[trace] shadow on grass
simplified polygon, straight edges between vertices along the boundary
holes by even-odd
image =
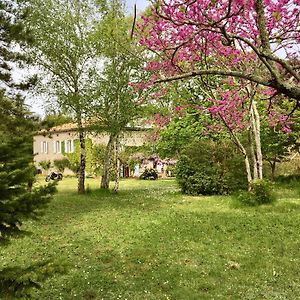
[[[51,277],[56,274],[63,274],[67,273],[67,265],[63,260],[58,261],[50,260],[38,262],[32,264],[28,267],[10,267],[0,270],[0,295],[1,299],[14,299],[18,298],[31,297],[32,293],[35,289],[40,289],[43,282]]]
[[[160,209],[162,203],[168,201],[170,197],[178,196],[181,197],[181,194],[158,189],[150,190],[145,189],[127,190],[122,190],[117,193],[110,190],[103,190],[99,189],[97,190],[92,190],[87,194],[83,195],[79,195],[76,193],[61,193],[57,195],[55,200],[50,205],[51,207],[48,211],[48,216],[54,212],[55,212],[55,219],[58,219],[62,217],[74,217],[78,218],[82,215],[95,211],[108,211],[112,209],[122,212],[127,210],[136,211],[151,211]]]

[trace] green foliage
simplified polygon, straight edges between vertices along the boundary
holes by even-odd
[[[67,158],[63,158],[63,159],[56,160],[55,159],[53,163],[57,170],[63,173],[66,168],[69,168],[70,164],[69,160]]]
[[[241,192],[236,196],[236,200],[240,203],[245,206],[256,206],[266,204],[271,204],[275,202],[276,198],[274,194],[272,184],[269,182],[265,180],[255,180],[250,183],[250,191],[246,192],[247,191]]]
[[[187,146],[180,156],[176,166],[176,177],[183,193],[196,195],[197,194],[209,195],[214,194],[225,194],[230,193],[236,189],[246,187],[246,182],[244,174],[243,162],[240,157],[231,144],[225,141],[197,141]]]
[[[86,173],[89,175],[95,174],[96,175],[100,175],[102,171],[103,166],[103,162],[105,154],[105,146],[101,145],[93,144],[91,139],[86,139],[85,149],[86,157]],[[76,174],[78,173],[80,165],[80,145],[79,140],[74,140],[74,153],[65,153],[66,158],[68,161],[67,167]]]
[[[12,73],[12,69],[11,62],[19,63],[18,66],[21,67],[21,62],[24,64],[26,57],[23,52],[16,50],[19,48],[14,45],[24,46],[25,42],[31,43],[31,38],[27,30],[24,29],[24,20],[26,16],[26,11],[22,4],[26,1],[20,1],[14,0],[6,1],[0,0],[0,15],[1,33],[0,56],[1,60],[0,79],[1,83],[6,82],[8,88],[12,88],[25,89],[31,86],[32,83],[34,83],[34,79],[29,78],[27,82],[23,82],[19,84],[13,83]],[[1,90],[6,87],[3,85],[1,85]]]
[[[168,157],[175,158],[179,156],[181,151],[189,144],[194,140],[199,139],[203,131],[203,127],[202,123],[198,121],[195,117],[196,116],[188,115],[181,118],[176,118],[160,133],[160,137],[157,143],[157,151],[161,157]]]
[[[186,194],[197,195],[197,194],[208,195],[227,194],[229,190],[225,180],[220,175],[217,168],[212,166],[195,166],[193,161],[189,157],[182,155],[177,163],[176,168],[176,176],[178,183],[181,188],[182,192]]]
[[[51,167],[51,161],[49,160],[43,160],[45,161],[40,161],[39,164],[45,171],[49,170]]]
[[[84,0],[79,0],[74,2],[54,0],[33,0],[28,3],[28,15],[26,19],[26,27],[31,33],[33,38],[33,42],[30,46],[30,53],[32,61],[38,65],[47,75],[43,77],[43,81],[38,84],[39,92],[45,92],[49,95],[55,95],[60,108],[65,112],[71,113],[72,117],[76,116],[76,120],[81,119],[84,112],[91,107],[87,106],[92,93],[93,94],[91,86],[94,82],[95,64],[91,62],[95,57],[95,52],[92,47],[92,36],[95,30],[93,23],[98,16],[92,1]],[[57,119],[50,118],[50,121],[57,121]]]
[[[48,260],[46,261],[40,262],[32,264],[28,267],[15,267],[5,268],[0,271],[0,296],[3,299],[9,296],[16,298],[31,297],[35,289],[41,289],[41,283],[47,279],[55,274],[62,274],[66,273],[67,264],[62,261],[53,262],[53,261]]]
[[[32,189],[35,178],[35,169],[33,163],[33,151],[32,147],[33,143],[33,131],[35,128],[35,123],[26,109],[22,106],[20,102],[4,97],[0,97],[0,117],[1,121],[0,128],[0,191],[0,243],[6,241],[13,234],[21,232],[22,221],[29,218],[35,218],[40,215],[47,204],[55,190],[55,185],[42,186]]]
[[[140,179],[147,180],[154,180],[158,179],[158,175],[156,170],[152,168],[150,169],[146,168],[142,174],[140,175]]]
[[[72,122],[72,118],[71,118],[68,116],[61,114],[57,114],[53,113],[45,116],[41,122],[41,128],[48,130],[49,129],[53,127],[61,125]]]
[[[65,153],[66,158],[69,160],[69,168],[76,174],[78,173],[80,165],[80,155],[81,151],[79,139],[75,139],[77,140],[74,140],[74,152],[72,153]],[[88,173],[92,174],[94,170],[93,169],[93,164],[92,160],[93,152],[93,147],[92,140],[90,139],[86,139],[85,142],[86,165],[86,173]]]
[[[279,176],[276,178],[276,182],[285,183],[298,182],[300,183],[300,174],[292,174],[294,175],[289,175],[285,176],[283,175]],[[300,184],[298,185],[300,186]]]
[[[133,172],[135,168],[136,165],[141,163],[143,159],[151,154],[149,147],[145,145],[141,146],[126,146],[122,152],[120,154],[120,159],[123,165],[128,166],[131,171]]]
[[[103,167],[103,163],[105,156],[105,148],[107,148],[103,145],[97,145],[97,144],[92,146],[91,166],[91,170],[93,174],[97,175],[101,175],[102,173]]]
[[[96,27],[97,31],[94,36],[97,53],[105,58],[102,71],[98,76],[95,89],[96,94],[91,101],[90,110],[90,116],[95,117],[100,120],[94,129],[100,131],[104,129],[112,135],[117,136],[124,130],[126,126],[140,115],[141,111],[141,106],[137,104],[140,95],[131,84],[141,82],[143,74],[143,67],[144,61],[141,49],[136,41],[130,37],[130,31],[132,27],[132,20],[126,17],[124,7],[122,1],[118,0],[107,1],[105,14]]]

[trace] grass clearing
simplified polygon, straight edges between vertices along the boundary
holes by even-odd
[[[27,266],[34,262],[50,259],[67,263],[66,274],[55,274],[43,284],[43,288],[33,293],[33,299],[286,299],[300,299],[300,294],[300,195],[296,185],[291,188],[283,185],[277,192],[279,200],[275,205],[252,208],[234,208],[230,198],[222,196],[206,197],[195,197],[180,195],[174,180],[143,181],[130,179],[121,181],[121,190],[119,194],[97,190],[99,182],[93,179],[86,180],[92,192],[86,195],[76,195],[76,179],[66,178],[59,185],[59,192],[50,205],[45,216],[39,221],[30,221],[23,225],[32,232],[31,236],[13,241],[9,246],[1,249],[0,260],[2,266],[7,267],[16,265]]]

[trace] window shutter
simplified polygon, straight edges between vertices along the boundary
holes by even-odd
[[[58,148],[57,152],[60,153],[62,152],[62,142],[60,141],[56,142],[59,144],[57,144]]]
[[[53,141],[53,153],[57,153],[57,142],[55,141]]]
[[[68,150],[68,144],[66,139],[64,142],[65,149],[65,153],[66,153],[70,152]]]
[[[45,148],[45,153],[48,153],[48,144],[50,143],[46,142],[45,141],[46,148],[45,146],[46,150]]]
[[[43,142],[41,142],[40,145],[40,153],[44,153],[43,148]]]
[[[70,140],[70,146],[71,150],[70,148],[71,151],[69,152],[74,153],[74,140]]]

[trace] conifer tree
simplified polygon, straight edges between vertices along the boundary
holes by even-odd
[[[20,231],[20,227],[24,219],[37,217],[48,202],[55,189],[54,185],[43,186],[32,189],[35,175],[35,168],[33,164],[33,155],[32,147],[33,139],[34,121],[24,106],[20,98],[14,99],[9,99],[2,92],[0,96],[0,175],[0,242],[6,241],[11,235]]]
[[[51,195],[56,188],[52,185],[33,189],[35,170],[33,163],[33,132],[35,128],[34,118],[31,116],[26,107],[21,96],[10,96],[16,94],[15,90],[18,86],[13,82],[12,77],[11,63],[14,62],[24,61],[25,57],[16,51],[17,46],[29,40],[28,36],[24,30],[22,23],[25,13],[16,1],[0,1],[0,34],[1,32],[0,54],[0,135],[0,243],[6,241],[12,234],[20,231],[20,227],[24,219],[36,217],[49,200]],[[23,84],[23,88],[27,85]]]

